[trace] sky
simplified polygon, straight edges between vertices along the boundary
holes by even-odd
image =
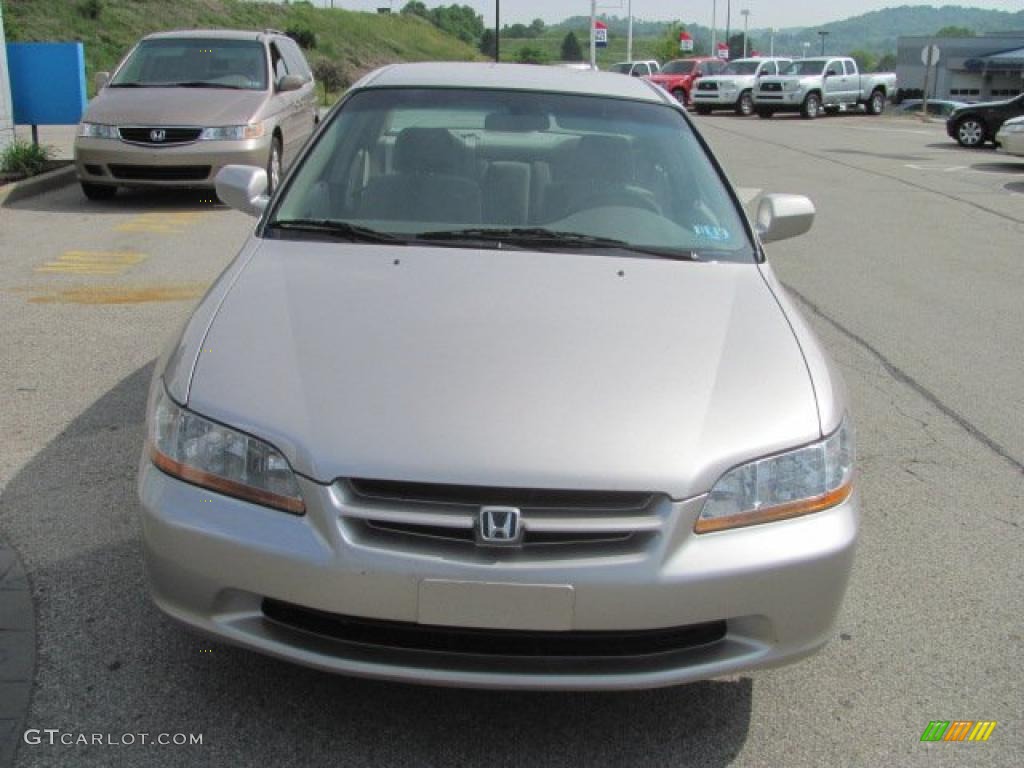
[[[739,11],[744,8],[750,9],[750,28],[809,26],[842,19],[887,7],[905,5],[957,5],[1007,11],[1024,10],[1024,0],[949,0],[945,2],[922,3],[911,0],[780,0],[730,0],[732,8],[732,27],[737,28],[743,23]],[[501,4],[502,23],[528,22],[539,17],[548,22],[557,22],[569,16],[589,14],[589,0],[504,0]],[[680,19],[710,26],[713,0],[632,0],[633,16],[650,20]],[[391,5],[397,13],[406,0],[334,0],[335,7],[357,10],[370,10]],[[489,24],[493,24],[495,0],[425,0],[426,6],[465,4],[477,8]],[[599,12],[626,17],[628,0],[598,0]],[[718,27],[724,27],[727,0],[717,0]],[[312,0],[317,5],[330,5],[331,0]]]

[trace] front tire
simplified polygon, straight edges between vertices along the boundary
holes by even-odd
[[[751,91],[748,90],[741,93],[735,108],[736,115],[748,117],[754,114],[754,104]]]
[[[681,88],[676,88],[671,91],[672,96],[681,104],[686,105],[687,101],[687,94],[685,90]]]
[[[700,115],[709,115],[712,111],[710,107],[705,105],[699,105],[695,107],[695,111]]]
[[[886,95],[880,90],[876,90],[872,94],[867,104],[867,111],[869,115],[876,116],[881,115],[884,110],[886,102]]]
[[[280,138],[275,136],[272,142],[267,168],[267,177],[268,181],[267,194],[271,195],[276,191],[281,179],[283,165],[282,162],[282,148]]]
[[[821,111],[821,104],[820,97],[815,93],[809,93],[805,99],[801,108],[801,114],[804,119],[812,120],[817,118]]]
[[[962,147],[969,148],[979,148],[985,143],[986,137],[986,131],[984,123],[978,117],[966,117],[959,121],[956,127],[956,140]]]
[[[117,191],[117,186],[100,185],[82,181],[80,185],[83,193],[87,199],[95,201],[106,201],[112,199],[115,195]]]

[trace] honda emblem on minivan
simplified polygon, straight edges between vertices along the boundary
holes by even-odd
[[[521,514],[519,509],[514,507],[485,506],[480,509],[477,531],[479,543],[492,546],[514,546],[522,543],[522,535]]]

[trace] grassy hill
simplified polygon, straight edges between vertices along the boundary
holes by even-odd
[[[248,29],[309,29],[316,34],[316,47],[305,51],[311,63],[322,57],[344,63],[353,76],[393,61],[440,60],[467,60],[480,57],[477,50],[421,19],[405,15],[383,15],[317,8],[301,3],[282,4],[225,0],[0,0],[3,4],[7,41],[83,41],[90,91],[93,72],[112,69],[135,42],[144,34],[171,29],[209,27]]]

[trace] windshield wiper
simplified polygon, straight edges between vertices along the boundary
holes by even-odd
[[[416,236],[419,241],[462,241],[466,240],[507,244],[514,247],[528,247],[540,250],[553,249],[615,249],[663,258],[687,261],[699,260],[698,255],[693,251],[668,247],[636,245],[623,240],[541,228],[469,228],[456,230],[423,232]]]
[[[327,235],[333,238],[344,239],[354,242],[371,242],[393,244],[407,244],[407,240],[387,233],[337,220],[327,219],[288,219],[271,221],[267,226],[268,229],[276,229],[290,231],[312,233]]]

